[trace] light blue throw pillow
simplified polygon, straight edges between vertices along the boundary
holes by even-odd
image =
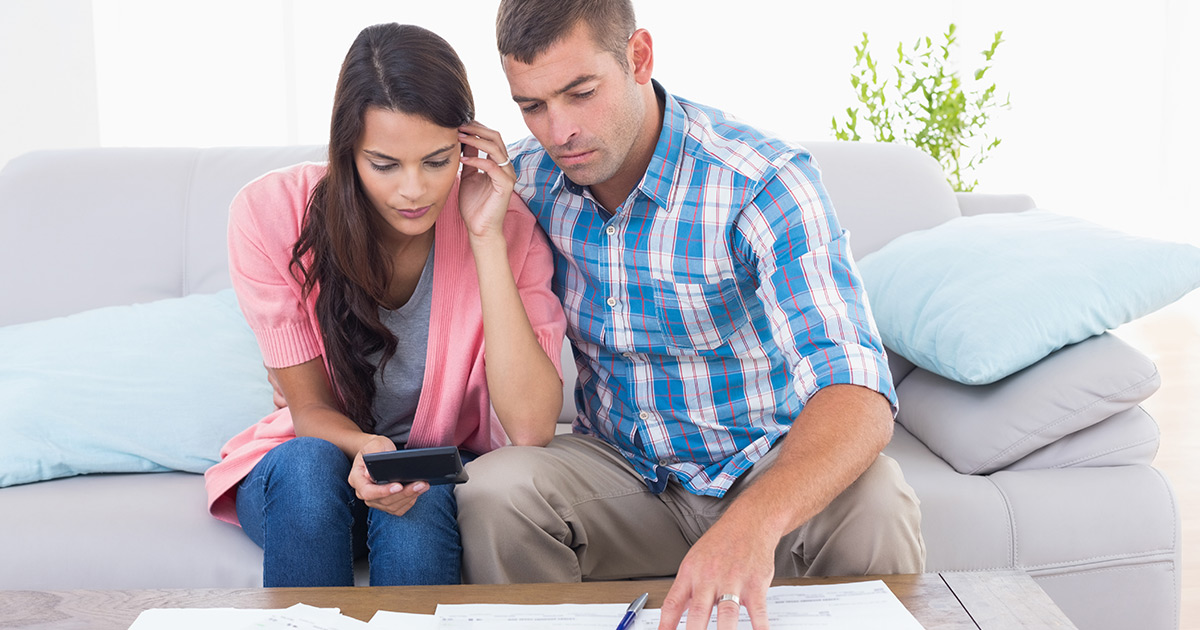
[[[930,229],[906,234],[860,260],[859,266],[884,343],[916,365],[969,386],[992,383],[1037,362],[1055,350],[1116,327],[1161,308],[1200,286],[1200,247],[1136,237],[1081,220],[1034,209],[1028,212],[960,217]]]
[[[0,487],[73,475],[104,472],[203,471],[218,460],[220,447],[232,436],[273,411],[272,394],[255,339],[238,308],[232,289],[214,294],[196,295],[139,305],[102,308],[57,319],[0,327]]]

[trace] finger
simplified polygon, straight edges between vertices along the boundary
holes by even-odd
[[[689,588],[683,582],[675,581],[664,598],[660,611],[660,623],[657,630],[676,630],[689,598],[688,594]]]
[[[476,156],[481,150],[498,163],[503,162],[508,160],[506,149],[502,143],[485,138],[462,133],[460,131],[459,138],[464,145],[473,148]]]
[[[490,156],[487,158],[463,156],[461,159],[462,163],[479,169],[491,172],[488,168],[495,167],[496,174],[505,173],[509,175],[509,179],[514,179],[513,175],[507,170],[512,164],[499,165],[498,161],[505,161],[498,156]]]
[[[398,483],[380,484],[368,483],[355,486],[356,494],[359,499],[366,501],[380,501],[401,493],[404,491],[404,486]]]
[[[404,486],[398,483],[382,484],[376,483],[367,470],[360,454],[356,458],[348,477],[348,483],[354,488],[359,499],[364,500],[378,500],[398,493],[403,491]]]
[[[702,597],[694,593],[688,611],[686,630],[706,630],[709,626],[711,620],[713,609],[714,596]]]
[[[503,142],[501,134],[496,130],[490,128],[476,121],[472,121],[466,125],[460,127],[460,131],[468,134],[487,138],[503,146]]]
[[[467,142],[469,136],[459,131],[458,137],[462,148],[462,156],[474,157],[479,155],[479,151],[474,144]]]
[[[365,502],[366,506],[397,516],[403,516],[413,507],[414,501],[409,501],[399,504],[395,504],[375,502]]]
[[[467,166],[475,168],[486,173],[491,180],[501,186],[500,191],[503,192],[505,188],[510,190],[515,182],[515,176],[511,170],[511,164],[503,166],[491,159],[483,158],[468,158],[464,157],[461,162]]]
[[[733,600],[719,601],[716,606],[717,618],[716,630],[736,630],[738,623],[738,618],[741,607],[739,603]]]
[[[409,501],[415,501],[417,497],[428,489],[428,485],[426,482],[418,481],[409,484],[405,486],[398,483],[389,484],[388,488],[388,494],[379,500],[386,504],[397,504]],[[394,489],[399,486],[399,490]]]
[[[273,392],[273,403],[277,409],[283,408],[287,406],[286,398],[284,396],[280,387],[274,370],[264,365],[267,375],[269,384],[272,386]]]
[[[365,484],[374,484],[375,480],[370,475],[365,465],[362,455],[359,454],[355,456],[350,473],[348,477],[348,482],[353,486]]]
[[[407,486],[401,491],[377,500],[366,501],[368,506],[373,507],[399,515],[407,511],[418,500],[419,496],[427,490],[428,486],[422,482],[417,482]]]
[[[751,624],[753,630],[769,630],[769,625],[765,592],[760,592],[748,596],[748,601],[742,601],[750,618]]]

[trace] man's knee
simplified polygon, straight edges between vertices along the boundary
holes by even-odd
[[[890,514],[919,518],[919,502],[914,491],[905,479],[902,471],[895,460],[885,455],[881,455],[872,466],[867,469],[851,487],[856,497],[855,503],[858,508],[869,510],[876,510],[885,515]]]
[[[899,544],[906,540],[920,541],[920,515],[919,500],[911,487],[907,482],[897,462],[886,455],[882,455],[847,490],[838,500],[842,505],[837,509],[844,514],[843,518],[863,524],[864,536],[870,536],[872,532],[877,538]]]
[[[542,447],[509,446],[484,454],[466,465],[470,481],[455,488],[455,496],[459,504],[460,511],[465,507],[469,509],[501,508],[512,505],[515,497],[529,493],[542,465]]]
[[[825,509],[796,532],[795,543],[790,550],[798,564],[799,573],[812,575],[913,573],[922,571],[924,566],[924,545],[920,529],[921,523],[919,501],[895,460],[881,454],[880,458]]]
[[[463,578],[470,583],[493,583],[571,581],[579,579],[577,564],[572,561],[574,555],[564,545],[569,529],[553,503],[553,480],[562,472],[556,460],[542,447],[505,447],[479,457],[468,465],[469,481],[456,487],[455,495],[458,505],[458,521],[463,543]]]

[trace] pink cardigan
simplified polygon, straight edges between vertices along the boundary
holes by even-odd
[[[457,207],[458,187],[456,182],[436,222],[433,286],[426,370],[409,440],[413,447],[455,445],[481,454],[506,444],[506,437],[490,405],[484,368],[484,340],[478,281],[465,227]],[[327,170],[324,164],[306,163],[271,172],[244,187],[232,203],[229,225],[230,271],[239,303],[258,342],[267,367],[291,367],[325,354],[315,315],[315,293],[303,300],[300,286],[289,269],[292,246],[297,241],[310,194]],[[566,322],[559,302],[549,287],[554,267],[548,241],[519,197],[513,194],[504,223],[510,263],[523,302],[538,341],[561,374],[560,355]],[[290,411],[283,407],[231,439],[221,450],[221,461],[204,473],[209,509],[216,518],[238,524],[234,499],[237,485],[271,448],[295,436]]]

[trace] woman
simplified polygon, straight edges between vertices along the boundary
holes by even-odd
[[[505,444],[543,445],[551,439],[562,402],[558,360],[566,321],[550,287],[552,252],[531,215],[512,191],[515,177],[499,134],[473,121],[473,102],[462,63],[445,40],[419,27],[390,24],[367,27],[353,43],[342,66],[334,99],[328,165],[303,164],[270,173],[243,188],[232,204],[228,239],[234,289],[286,406],[231,440],[222,450],[222,461],[205,473],[210,510],[217,518],[239,524],[264,551],[264,586],[353,585],[353,558],[368,549],[372,585],[459,582],[461,553],[452,486],[418,483],[375,485],[365,469],[362,454],[411,447],[456,445],[469,457]]]

